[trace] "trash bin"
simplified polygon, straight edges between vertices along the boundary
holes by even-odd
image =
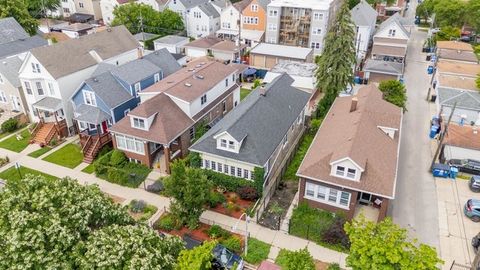
[[[459,171],[458,168],[454,167],[451,167],[450,170],[450,177],[454,179],[457,177]]]
[[[432,169],[433,176],[436,177],[441,177],[445,178],[449,177],[450,173],[450,166],[446,164],[435,163]]]
[[[428,66],[427,71],[427,73],[430,74],[428,75],[433,74],[434,68],[433,66]]]
[[[354,83],[357,84],[361,84],[362,80],[359,76],[355,76],[354,79]]]
[[[439,126],[435,125],[432,125],[430,131],[429,136],[432,140],[435,137],[438,132]]]
[[[436,94],[432,94],[430,100],[431,102],[435,102],[437,97],[437,95]]]
[[[426,61],[430,61],[431,60],[431,56],[429,53],[426,57]]]

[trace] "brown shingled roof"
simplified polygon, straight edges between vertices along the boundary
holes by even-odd
[[[395,56],[404,57],[406,54],[406,47],[399,47],[383,45],[373,45],[372,52],[373,55],[380,55]]]
[[[480,132],[478,131],[478,127],[474,127],[465,125],[466,126],[460,126],[456,124],[452,123],[448,126],[448,131],[445,137],[444,144],[469,149],[480,150]]]
[[[472,90],[477,90],[476,83],[476,78],[451,75],[440,74],[438,77],[438,84],[443,87],[447,87],[454,88]]]
[[[131,127],[130,118],[128,115],[110,128],[112,132],[136,137],[162,144],[166,144],[169,143],[175,139],[183,132],[194,124],[194,121],[187,116],[170,98],[164,94],[158,94],[141,104],[128,114],[131,115],[146,118],[154,114],[156,114],[152,123],[148,131],[143,130]]]
[[[355,111],[350,112],[353,97],[338,97],[324,120],[297,173],[302,177],[352,189],[376,194],[390,198],[394,198],[398,156],[399,136],[398,130],[393,139],[378,127],[386,127],[400,130],[402,113],[400,108],[383,100],[381,92],[373,84],[360,89],[357,95],[358,103]],[[359,182],[341,178],[330,175],[331,167],[330,163],[341,160],[347,157],[364,169]]]
[[[437,41],[437,48],[442,49],[449,49],[456,50],[469,51],[473,52],[473,49],[471,45],[467,43],[463,42],[455,41]]]
[[[477,77],[477,76],[480,72],[480,65],[475,63],[465,63],[461,62],[444,60],[440,60],[439,62],[438,60],[437,66],[439,73],[447,73],[451,74],[468,76],[473,77]]]
[[[478,63],[478,61],[477,57],[474,52],[468,51],[464,51],[449,49],[439,49],[437,53],[438,57],[441,59],[445,59],[461,61],[469,62]]]
[[[243,10],[250,4],[252,0],[243,0],[238,2],[237,2],[232,5],[236,8],[234,9],[237,9],[241,14]]]
[[[208,36],[206,37],[197,39],[183,46],[185,47],[204,48],[209,48],[214,45],[222,41],[223,40],[219,38],[214,36]]]
[[[238,52],[239,50],[239,49],[235,43],[235,42],[229,40],[225,40],[223,41],[218,43],[210,47],[211,50],[215,50],[227,52]],[[240,49],[247,47],[245,44],[240,44]]]

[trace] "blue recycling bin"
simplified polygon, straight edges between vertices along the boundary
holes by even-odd
[[[428,75],[433,74],[434,68],[433,66],[428,66],[427,71],[427,73],[430,74]]]
[[[455,179],[456,179],[457,176],[459,171],[458,168],[452,166],[450,169],[450,178]]]
[[[435,125],[432,125],[430,131],[429,136],[432,140],[435,137],[438,132],[439,126]]]
[[[361,84],[362,81],[360,77],[359,76],[355,76],[354,79],[354,83],[357,84]]]
[[[433,176],[435,177],[439,177],[448,178],[450,175],[450,166],[446,164],[435,163],[432,169]]]

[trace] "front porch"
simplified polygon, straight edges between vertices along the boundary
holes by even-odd
[[[32,132],[32,140],[36,143],[47,145],[54,139],[60,139],[68,136],[68,128],[63,109],[61,100],[51,97],[46,97],[41,100],[31,105],[34,111],[34,114],[39,120],[36,126]]]
[[[366,220],[374,222],[380,222],[386,217],[386,213],[388,208],[388,204],[389,200],[385,198],[371,194],[363,192],[359,192],[357,195],[357,203],[355,206],[355,210],[353,218],[356,219],[362,214]]]

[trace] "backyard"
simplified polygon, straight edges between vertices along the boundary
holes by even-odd
[[[71,143],[66,145],[60,149],[47,156],[43,160],[62,166],[73,169],[79,165],[83,160],[83,156],[80,145],[73,143]]]
[[[0,179],[9,180],[19,180],[25,176],[27,174],[39,175],[43,176],[48,179],[53,180],[58,179],[59,178],[54,176],[26,167],[20,166],[20,169],[18,170],[13,166],[2,172],[0,172]]]
[[[31,135],[28,129],[25,129],[18,134],[21,135],[17,138],[16,134],[2,141],[0,141],[0,148],[2,148],[19,153],[20,152],[26,148],[29,144],[30,143]]]

